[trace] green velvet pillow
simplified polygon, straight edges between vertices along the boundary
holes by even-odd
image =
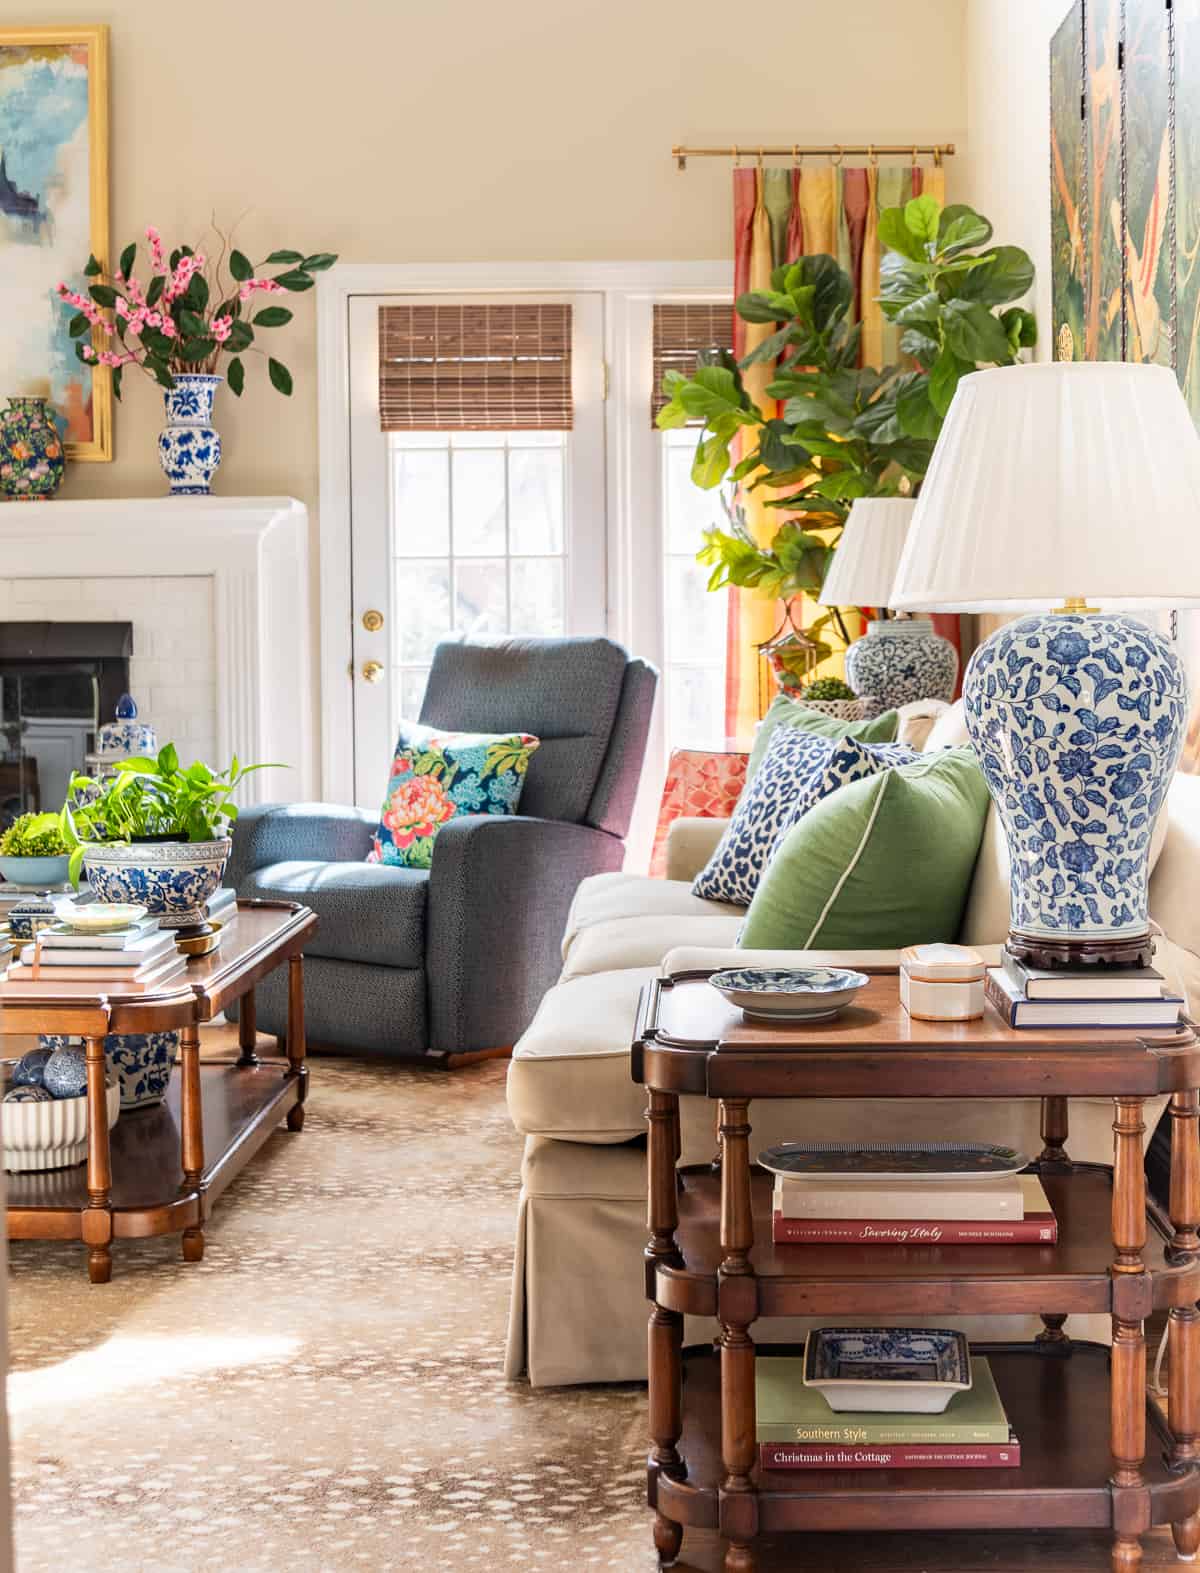
[[[775,698],[757,729],[748,762],[747,781],[753,778],[764,756],[772,734],[780,725],[800,727],[813,734],[832,739],[850,738],[868,744],[895,742],[898,728],[898,713],[893,709],[873,718],[856,722],[846,721],[805,707],[802,703],[781,694]]]
[[[737,943],[745,949],[887,949],[957,938],[990,800],[978,761],[970,748],[959,746],[848,784],[819,802],[787,833],[759,883]]]

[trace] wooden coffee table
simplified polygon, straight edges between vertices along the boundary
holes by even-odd
[[[1170,1523],[1181,1556],[1200,1550],[1200,1204],[1200,1047],[1193,1026],[1136,1036],[1126,1031],[1011,1031],[992,1009],[977,1023],[914,1021],[899,1004],[896,973],[878,972],[841,1017],[809,1026],[750,1023],[697,973],[652,982],[642,996],[632,1060],[633,1077],[648,1087],[650,1239],[645,1254],[649,1320],[649,1495],[660,1556],[675,1559],[689,1527],[723,1536],[725,1573],[805,1566],[802,1546],[781,1553],[778,1536],[800,1531],[1063,1528],[1111,1531],[1113,1573],[1135,1573],[1142,1563],[1140,1536],[1153,1525]],[[750,1162],[752,1098],[1009,1098],[1041,1097],[1043,1150],[1035,1164],[1060,1222],[1057,1247],[772,1246],[771,1179]],[[983,1346],[1022,1447],[1020,1468],[940,1471],[763,1471],[756,1462],[753,1324],[759,1319],[796,1315],[879,1323],[896,1316],[1040,1314],[1045,1329],[1034,1342]],[[1147,1202],[1142,1157],[1143,1099],[1169,1093],[1173,1135],[1169,1218]],[[1073,1163],[1066,1153],[1071,1096],[1113,1098],[1114,1167]],[[677,1170],[680,1093],[719,1100],[720,1159],[712,1168]],[[1170,1430],[1147,1396],[1144,1321],[1155,1309],[1168,1311]],[[1099,1312],[1112,1316],[1113,1347],[1074,1342],[1062,1330],[1067,1314]],[[682,1350],[684,1314],[719,1318],[719,1348]],[[772,1537],[760,1558],[758,1536]]]
[[[216,1199],[262,1146],[283,1117],[293,1132],[302,1129],[307,1082],[301,950],[316,929],[316,916],[303,905],[280,902],[238,902],[238,921],[227,929],[218,952],[190,962],[185,976],[160,994],[132,997],[100,993],[89,983],[63,983],[37,1002],[0,1005],[0,1034],[69,1033],[84,1036],[87,1060],[88,1150],[86,1165],[61,1170],[12,1173],[7,1176],[7,1230],[11,1239],[80,1239],[88,1246],[88,1274],[93,1283],[109,1282],[112,1269],[111,1240],[181,1233],[184,1259],[199,1262],[204,1252],[204,1224]],[[173,1030],[180,1031],[180,1066],[162,1106],[123,1114],[110,1134],[106,1114],[105,1034]],[[255,986],[284,963],[289,967],[289,1011],[285,1055],[260,1059],[256,1052]],[[238,1061],[201,1064],[199,1029],[235,1001],[241,1001]]]

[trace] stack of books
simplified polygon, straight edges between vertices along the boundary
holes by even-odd
[[[177,949],[173,933],[160,928],[157,917],[147,917],[123,930],[102,934],[83,934],[57,924],[42,931],[34,942],[23,945],[18,958],[9,968],[2,995],[9,1000],[24,996],[35,997],[48,986],[83,983],[125,994],[152,993],[167,987],[184,974],[188,958]]]
[[[1016,1467],[1020,1464],[1020,1442],[1012,1431],[986,1357],[971,1357],[972,1388],[954,1395],[942,1414],[833,1411],[821,1393],[803,1383],[804,1358],[787,1356],[759,1356],[755,1369],[758,1448],[762,1468],[775,1470],[808,1469],[959,1468]]]
[[[775,1244],[934,1245],[1051,1245],[1057,1243],[1058,1224],[1039,1178],[1030,1175],[963,1181],[931,1178],[877,1181],[834,1176],[817,1179],[791,1179],[776,1175],[773,1197],[772,1236]]]
[[[1133,1029],[1171,1028],[1177,1024],[1185,1000],[1167,991],[1161,974],[1152,967],[1116,967],[1097,965],[1049,970],[1037,969],[1012,956],[1006,948],[1002,953],[1002,966],[988,969],[986,992],[987,998],[1013,1029],[1111,1027]]]

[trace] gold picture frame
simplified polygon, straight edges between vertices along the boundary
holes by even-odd
[[[75,125],[65,118],[60,91],[55,98],[57,121],[48,113],[46,135],[41,149],[30,153],[24,138],[26,170],[2,168],[6,179],[0,186],[0,319],[24,329],[7,336],[11,353],[20,359],[20,373],[0,362],[0,373],[21,386],[0,386],[0,394],[48,393],[60,417],[68,422],[64,449],[70,461],[111,461],[113,454],[113,399],[110,372],[78,362],[67,334],[68,312],[52,299],[60,278],[82,290],[88,249],[107,270],[109,246],[108,26],[97,24],[55,27],[0,27],[0,151],[4,145],[3,121],[6,72],[49,70],[61,61],[78,107]],[[78,192],[70,187],[71,161],[80,156],[80,135],[86,129],[88,211],[80,215]],[[30,162],[40,150],[43,181],[33,181]],[[40,342],[45,344],[45,365],[26,368],[29,356],[36,362]],[[80,66],[86,87],[86,114],[80,105]],[[96,333],[96,347],[107,347],[107,339]],[[83,242],[83,255],[74,256],[74,247]]]

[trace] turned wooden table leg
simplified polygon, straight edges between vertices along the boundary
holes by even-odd
[[[195,1024],[190,1024],[181,1030],[181,1116],[182,1164],[185,1190],[197,1193],[202,1218],[203,1201],[202,1188],[204,1161],[199,1029]],[[182,1242],[182,1253],[186,1261],[199,1262],[204,1252],[204,1236],[202,1224],[197,1224],[184,1230]]]
[[[1142,1320],[1122,1315],[1114,1308],[1111,1377],[1111,1449],[1114,1467],[1110,1482],[1118,1490],[1143,1488],[1142,1466],[1146,1439],[1146,1347]],[[1146,1239],[1146,1206],[1142,1140],[1144,1129],[1142,1099],[1118,1097],[1115,1102],[1114,1137],[1114,1184],[1112,1210],[1112,1231],[1115,1254],[1112,1269],[1114,1297],[1124,1292],[1121,1280],[1146,1273],[1142,1255]],[[1117,1527],[1112,1552],[1112,1573],[1137,1573],[1143,1563],[1139,1534]],[[1120,1526],[1120,1503],[1114,1505]]]
[[[722,1328],[721,1352],[722,1457],[725,1470],[722,1509],[722,1529],[728,1541],[723,1573],[754,1573],[755,1559],[752,1542],[757,1532],[757,1495],[751,1477],[756,1451],[755,1394],[755,1346],[748,1330],[757,1313],[756,1287],[749,1255],[753,1242],[748,1099],[726,1099],[719,1105],[722,1164],[720,1239],[723,1256],[719,1278],[719,1314]]]
[[[306,1046],[304,1000],[303,960],[300,954],[289,958],[287,1055],[291,1070],[299,1079],[299,1101],[287,1112],[287,1125],[290,1131],[298,1132],[303,1128],[305,1112],[304,1105],[307,1094],[308,1070],[306,1063]]]
[[[88,1248],[88,1273],[91,1283],[105,1283],[111,1280],[113,1224],[111,1205],[111,1164],[107,1104],[107,1083],[104,1041],[102,1037],[86,1037],[87,1165],[86,1182],[89,1200],[81,1221],[81,1235]]]
[[[1200,1315],[1195,1304],[1170,1308],[1168,1315],[1168,1393],[1170,1430],[1174,1439],[1171,1462],[1177,1468],[1200,1466]],[[1171,1250],[1173,1262],[1192,1261],[1200,1250],[1200,1139],[1200,1094],[1193,1089],[1175,1093],[1170,1101],[1171,1131],[1170,1214],[1174,1229]],[[1200,1511],[1171,1525],[1178,1556],[1183,1560],[1194,1561],[1200,1548]]]
[[[1072,1166],[1064,1147],[1069,1133],[1068,1098],[1060,1096],[1044,1096],[1041,1101],[1041,1132],[1043,1147],[1037,1161],[1040,1171],[1063,1172]],[[1067,1353],[1071,1340],[1064,1330],[1066,1316],[1061,1314],[1041,1313],[1044,1331],[1038,1335],[1036,1342],[1050,1353]]]
[[[653,1445],[650,1456],[655,1481],[659,1475],[681,1478],[686,1472],[677,1447],[682,1428],[682,1315],[658,1304],[655,1298],[648,1322],[649,1428]],[[678,1096],[651,1089],[647,1111],[649,1159],[649,1218],[650,1238],[646,1250],[648,1291],[654,1296],[657,1265],[682,1263],[674,1235],[678,1224],[678,1190],[676,1166],[680,1150]],[[677,1559],[682,1543],[683,1526],[664,1516],[655,1503],[654,1543],[664,1564]]]
[[[260,1062],[256,1051],[257,1035],[256,992],[252,989],[242,997],[240,1003],[238,1035],[239,1039],[240,1055],[236,1063],[240,1067],[256,1067]]]

